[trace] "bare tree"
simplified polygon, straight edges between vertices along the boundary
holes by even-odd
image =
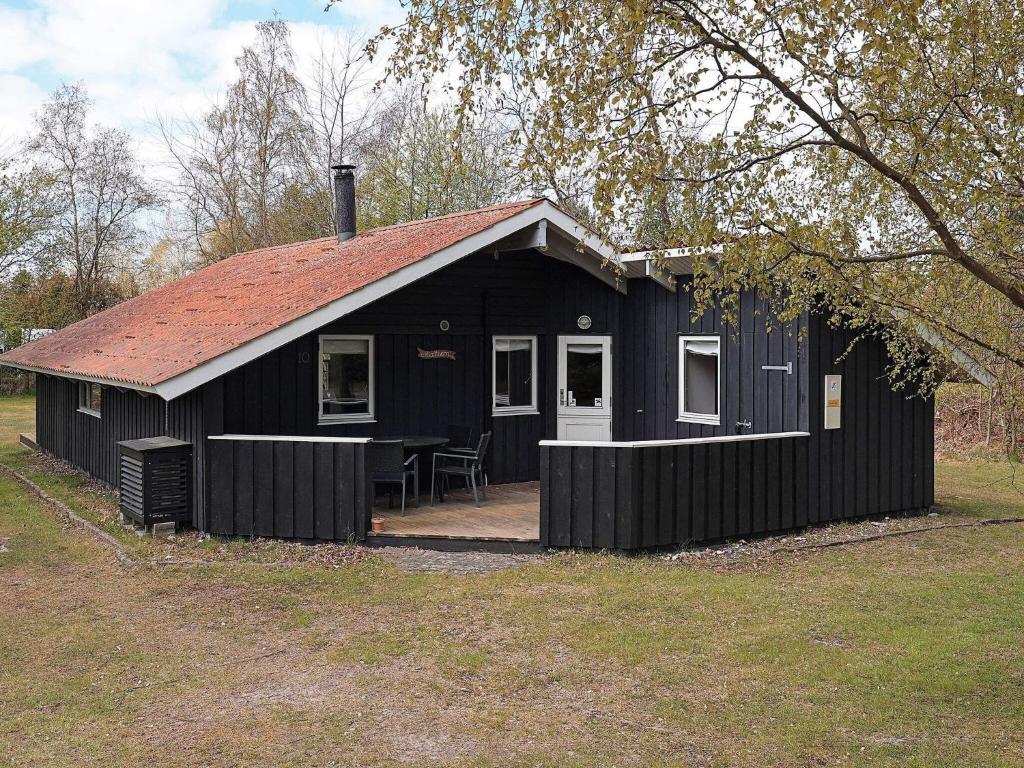
[[[178,171],[176,193],[187,212],[189,235],[206,263],[248,250],[333,234],[336,225],[329,165],[347,160],[359,166],[360,226],[375,226],[484,205],[508,198],[514,173],[503,140],[507,132],[491,113],[481,118],[466,135],[455,138],[456,118],[450,109],[427,106],[420,91],[411,88],[382,90],[373,87],[363,40],[341,34],[321,37],[303,86],[286,23],[278,19],[258,24],[256,42],[237,57],[238,78],[202,119],[161,123],[164,137]]]
[[[506,200],[520,192],[520,178],[509,155],[508,129],[493,112],[486,112],[456,135],[457,122],[454,113],[443,106],[431,107],[415,86],[393,90],[372,125],[358,141],[356,154],[361,170],[358,192],[361,205],[361,223],[366,226],[383,225],[480,207]]]
[[[318,197],[322,198],[324,213],[332,228],[336,225],[330,176],[326,171],[332,164],[354,160],[358,145],[372,126],[376,112],[375,104],[379,96],[373,89],[363,39],[348,34],[333,34],[319,38],[319,48],[313,60],[309,75],[311,84],[308,113],[314,144],[308,158],[307,170],[311,188],[317,189]]]
[[[49,228],[53,212],[53,204],[50,186],[46,175],[23,160],[16,159],[13,155],[0,157],[0,279],[6,277],[12,269],[24,267],[35,262],[46,249],[50,241]]]
[[[124,131],[86,125],[90,102],[83,85],[62,85],[36,116],[36,132],[29,145],[32,156],[49,177],[52,200],[51,236],[41,266],[67,271],[73,281],[76,317],[81,318],[106,307],[113,299],[107,290],[110,281],[121,279],[123,259],[139,242],[138,214],[158,202],[145,180],[133,152],[130,137]]]
[[[308,95],[297,74],[288,25],[278,18],[258,24],[256,44],[245,47],[236,61],[238,78],[204,117],[175,124],[162,120],[162,132],[179,172],[178,192],[188,212],[193,236],[204,261],[214,261],[243,251],[327,234],[334,223],[325,185],[330,146],[340,126],[344,126],[345,79],[328,69],[331,60],[324,60],[320,80],[316,81],[319,118],[312,121]]]

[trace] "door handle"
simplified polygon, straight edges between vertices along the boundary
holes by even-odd
[[[560,405],[565,406],[566,402],[565,397],[565,390],[560,388],[559,393],[559,397]]]

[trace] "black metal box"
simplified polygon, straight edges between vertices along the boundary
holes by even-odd
[[[192,444],[166,436],[160,436],[119,442],[120,511],[123,515],[148,528],[154,524],[192,522]]]

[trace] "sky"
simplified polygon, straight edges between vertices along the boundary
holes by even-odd
[[[30,131],[34,115],[49,94],[63,82],[83,81],[94,102],[93,120],[128,130],[138,139],[140,159],[147,164],[160,162],[160,146],[155,125],[158,114],[172,119],[201,114],[234,76],[234,60],[243,45],[253,40],[255,23],[277,13],[290,24],[301,71],[303,54],[317,47],[317,38],[337,31],[369,35],[383,24],[400,22],[403,14],[398,0],[345,0],[325,13],[326,0],[47,0],[0,0],[0,147],[9,146]]]

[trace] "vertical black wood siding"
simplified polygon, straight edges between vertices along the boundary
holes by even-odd
[[[622,298],[622,331],[613,342],[617,379],[613,393],[614,413],[613,418],[614,440],[623,441],[676,439],[807,430],[806,407],[809,392],[807,342],[799,337],[807,318],[785,324],[773,322],[766,303],[750,291],[742,292],[735,324],[729,325],[718,307],[697,316],[689,278],[680,277],[675,294],[651,279],[629,280],[629,294]],[[720,339],[721,409],[719,426],[678,422],[678,337],[683,336],[713,336]],[[762,365],[783,365],[793,363],[793,373],[763,370]],[[736,427],[740,421],[752,422],[749,428]]]
[[[893,390],[885,374],[889,362],[883,342],[873,335],[857,339],[854,332],[845,328],[831,328],[823,318],[813,317],[808,331],[813,353],[809,366],[814,384],[809,391],[809,462],[807,522],[813,523],[926,508],[934,504],[934,398],[923,398],[910,392]],[[828,374],[842,374],[841,429],[824,430],[824,376]]]
[[[488,464],[489,481],[495,484],[538,479],[539,440],[554,434],[556,335],[580,332],[575,324],[579,314],[590,314],[595,321],[590,333],[617,333],[622,294],[577,268],[532,251],[474,255],[247,364],[223,377],[225,433],[377,437],[418,434],[444,435],[451,423],[493,433]],[[373,334],[375,338],[375,423],[318,425],[317,356],[319,334]],[[493,417],[491,413],[491,336],[505,334],[538,336],[538,414]],[[457,359],[419,359],[417,349],[453,349]],[[440,331],[441,320],[449,321],[449,331]]]
[[[105,387],[102,419],[77,412],[77,382],[59,377],[38,376],[37,438],[42,448],[115,486],[118,440],[167,434],[195,444],[195,526],[207,530],[211,483],[204,436],[226,434],[377,437],[406,434],[444,434],[451,423],[494,432],[487,472],[493,484],[549,477],[537,443],[557,436],[555,375],[558,336],[583,334],[612,336],[613,439],[623,441],[691,438],[790,431],[809,431],[807,487],[791,496],[808,500],[794,512],[796,525],[929,506],[933,501],[933,402],[892,392],[884,378],[885,351],[876,339],[861,340],[846,354],[853,336],[812,316],[784,326],[768,322],[767,304],[751,292],[742,294],[735,328],[728,325],[718,309],[694,318],[694,303],[684,277],[675,293],[648,279],[630,280],[626,296],[574,266],[532,251],[473,255],[168,403],[157,397]],[[687,462],[665,462],[658,480],[645,476],[647,498],[668,499],[671,473],[694,478],[693,502],[726,510],[721,516],[690,521],[694,540],[726,536],[745,530],[772,530],[785,515],[790,496],[788,473],[795,467],[753,442],[718,447]],[[317,425],[317,338],[319,333],[364,333],[376,336],[376,423]],[[678,335],[714,335],[721,339],[721,425],[678,423]],[[538,336],[538,414],[494,417],[491,413],[491,338],[495,333]],[[613,452],[593,460],[613,463],[593,472],[601,491],[602,526],[615,522],[613,539],[650,538],[654,518],[660,539],[678,534],[646,505],[637,512],[649,523],[645,530],[629,507],[637,501],[622,484],[636,467]],[[324,489],[287,488],[281,476],[272,513],[283,536],[309,537],[316,533],[304,507],[282,512]],[[823,376],[828,372],[844,375],[843,429],[827,432],[822,429]],[[719,488],[703,478],[732,465],[748,467],[768,484],[763,490],[744,482]],[[416,348],[455,350],[456,360],[420,360]],[[596,523],[573,534],[577,539],[610,535]],[[274,447],[270,453],[283,464],[296,461],[295,450]],[[589,331],[579,331],[575,321],[583,313],[592,317]],[[761,368],[793,362],[794,374]],[[766,506],[754,502],[759,491],[773,499]],[[564,488],[544,488],[544,495],[571,493]],[[747,420],[753,425],[741,431],[735,423]]]
[[[233,439],[208,440],[209,474],[208,532],[219,535],[273,537],[328,541],[360,540],[365,539],[370,500],[366,488],[365,463],[365,443]]]
[[[193,526],[203,529],[205,509],[205,435],[223,432],[223,426],[215,418],[219,411],[218,384],[214,383],[169,402],[155,395],[144,395],[139,392],[108,387],[102,389],[102,416],[97,417],[78,411],[78,381],[55,376],[39,375],[37,379],[36,414],[37,442],[43,450],[83,470],[92,476],[116,488],[118,484],[118,441],[166,435],[193,443]]]
[[[463,424],[494,433],[487,473],[494,484],[538,479],[540,440],[557,437],[556,397],[557,339],[559,335],[607,335],[612,337],[613,435],[615,440],[668,439],[807,429],[808,382],[807,345],[798,339],[803,320],[783,326],[766,322],[767,306],[752,293],[743,293],[737,328],[729,327],[718,310],[693,318],[694,302],[684,278],[675,293],[648,279],[629,281],[627,296],[573,266],[532,251],[501,254],[477,254],[421,280],[224,376],[224,429],[225,433],[380,437],[407,434],[444,434],[449,424]],[[317,425],[317,345],[319,333],[374,334],[376,350],[376,423]],[[718,335],[722,345],[722,418],[719,426],[678,422],[678,335]],[[496,334],[537,335],[539,415],[491,416],[491,337]],[[416,348],[455,350],[456,360],[419,360]],[[761,365],[781,365],[792,361],[795,373],[761,370]],[[585,333],[576,326],[579,315],[589,315],[592,325]],[[738,430],[736,421],[750,420],[750,429]],[[451,325],[446,333],[438,328],[443,319]]]
[[[36,419],[37,443],[47,452],[80,468],[92,476],[114,487],[118,484],[118,458],[117,441],[164,435],[166,401],[156,396],[144,396],[134,391],[104,387],[102,391],[102,415],[98,417],[78,411],[78,381],[54,376],[38,375],[37,380]]]
[[[806,524],[807,490],[807,435],[754,438],[735,441],[699,442],[636,447],[612,446],[545,445],[541,447],[541,544],[547,546],[629,550],[695,543],[790,529]]]
[[[888,363],[883,343],[873,336],[857,339],[849,329],[833,329],[823,320],[812,316],[808,329],[807,402],[803,418],[808,436],[637,447],[542,446],[541,462],[541,541],[544,545],[630,549],[662,546],[781,531],[817,523],[928,509],[934,502],[934,400],[892,390],[884,374]],[[841,428],[824,431],[824,375],[843,375]],[[614,515],[610,518],[605,505],[614,498]]]

